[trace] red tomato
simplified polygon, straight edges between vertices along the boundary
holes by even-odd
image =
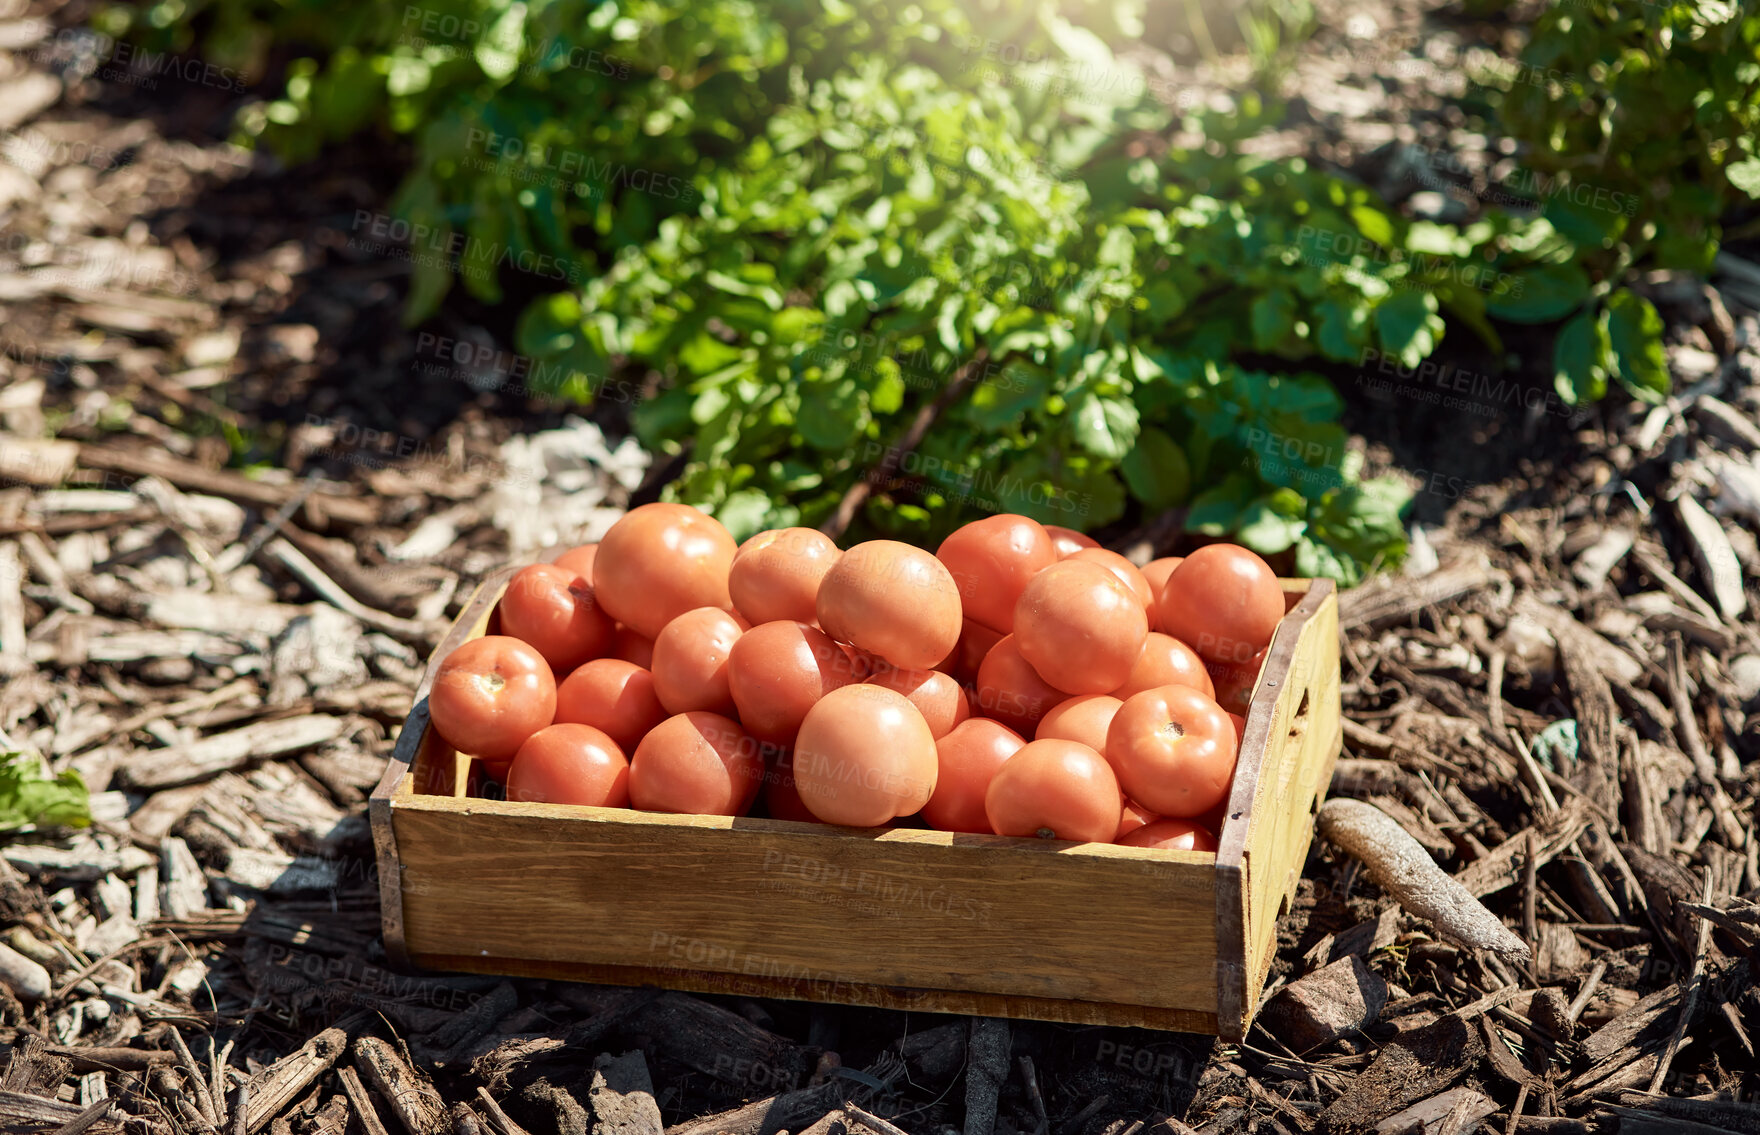
[[[931,797],[937,780],[937,748],[929,727],[915,707],[903,695],[874,685],[856,684],[827,693],[808,712],[801,725],[793,757],[794,783],[805,806],[822,822],[855,827],[876,827],[920,810]]]
[[[966,695],[957,682],[945,673],[933,670],[908,670],[885,666],[875,670],[865,679],[865,683],[889,689],[906,697],[922,714],[937,741],[970,716]]]
[[[1034,739],[1061,739],[1079,742],[1104,753],[1108,727],[1123,702],[1119,697],[1103,694],[1094,694],[1071,698],[1053,707],[1038,724],[1034,733]]]
[[[1129,834],[1161,818],[1127,797],[1124,801],[1118,831],[1114,842],[1120,842]]]
[[[816,529],[797,527],[756,533],[740,546],[733,560],[729,575],[729,590],[734,607],[753,625],[782,620],[812,623],[816,620],[816,604],[820,581],[842,554],[831,539]]]
[[[758,743],[733,720],[719,714],[695,711],[671,717],[648,733],[631,759],[629,787],[631,805],[639,810],[702,815],[741,815],[748,809],[762,784],[764,764]]]
[[[1151,561],[1140,569],[1145,580],[1149,583],[1157,601],[1165,587],[1166,580],[1182,561],[1184,557],[1163,557]]]
[[[1225,710],[1245,716],[1264,664],[1265,651],[1260,651],[1244,664],[1211,662],[1208,667],[1215,683],[1215,697]]]
[[[481,637],[464,643],[450,653],[438,667],[427,699],[433,726],[452,748],[490,763],[508,763],[531,735],[552,723],[556,707],[556,685],[551,670],[537,650],[518,638],[500,635]]]
[[[963,622],[961,637],[954,651],[939,669],[949,672],[963,683],[969,684],[974,681],[984,658],[1002,637],[1000,633],[966,618]]]
[[[612,617],[651,639],[670,621],[686,611],[705,606],[729,608],[728,575],[737,546],[720,522],[698,509],[679,504],[651,503],[631,510],[606,532],[594,563],[597,595]]]
[[[564,673],[587,661],[604,655],[614,643],[615,624],[595,600],[595,589],[585,578],[555,564],[532,564],[514,574],[497,606],[500,633],[521,639],[534,647],[544,658],[554,673]]]
[[[925,551],[897,541],[877,540],[858,544],[844,553],[821,581],[816,608],[820,625],[834,638],[872,652],[901,668],[929,669],[948,655],[958,643],[962,625],[959,589],[944,564]]]
[[[1116,835],[1122,804],[1118,781],[1106,759],[1084,744],[1058,739],[1030,741],[999,767],[986,790],[985,811],[993,830],[1000,835],[1029,836],[1085,842],[1112,842]]]
[[[620,746],[601,730],[579,723],[553,724],[534,733],[519,749],[505,778],[507,800],[624,808],[629,801],[629,763]]]
[[[1066,557],[1084,548],[1100,547],[1099,542],[1083,533],[1064,527],[1045,525],[1045,531],[1052,540],[1054,548],[1059,558]]]
[[[1229,711],[1228,715],[1235,729],[1237,748],[1244,735],[1245,719],[1242,715]]]
[[[632,663],[646,669],[650,668],[652,663],[653,640],[621,624],[617,625],[612,656]]]
[[[1144,690],[1167,684],[1187,685],[1212,697],[1215,692],[1211,678],[1202,659],[1184,643],[1160,632],[1150,632],[1126,682],[1112,693],[1121,700]]]
[[[1001,514],[966,524],[948,536],[935,554],[955,579],[965,617],[1003,635],[1013,630],[1014,604],[1032,576],[1059,558],[1044,527],[1029,518],[1012,514]]]
[[[1118,839],[1118,843],[1126,846],[1196,851],[1214,853],[1218,845],[1212,833],[1197,823],[1188,819],[1166,818],[1144,825]]]
[[[667,624],[654,641],[652,674],[656,693],[669,715],[699,710],[730,715],[736,710],[729,688],[727,661],[734,644],[749,626],[743,618],[719,608],[704,607],[683,613]]]
[[[1228,816],[1229,801],[1227,792],[1224,796],[1215,806],[1193,819],[1199,826],[1216,835],[1218,843]]]
[[[1158,628],[1190,646],[1207,661],[1242,664],[1268,645],[1285,612],[1284,595],[1271,568],[1251,551],[1228,543],[1202,547],[1187,557],[1170,575],[1157,604]]]
[[[1156,598],[1156,593],[1141,570],[1122,555],[1102,547],[1081,549],[1064,558],[1096,563],[1113,572],[1136,596],[1147,612],[1152,611]]]
[[[1125,683],[1144,645],[1149,628],[1144,609],[1134,593],[1103,565],[1072,559],[1052,566],[1037,574],[1024,591],[1017,605],[1014,635],[1022,655],[1048,684],[1075,694],[1108,692]]]
[[[969,718],[937,741],[938,774],[934,792],[922,810],[922,818],[933,828],[944,831],[976,833],[993,833],[983,806],[989,783],[1002,764],[1027,743],[1023,737],[999,722],[984,718]]]
[[[1032,736],[1042,718],[1056,705],[1069,698],[1069,694],[1046,683],[1020,653],[1014,634],[999,640],[986,656],[979,668],[976,682],[977,712],[1002,722],[1024,736]]]
[[[791,753],[785,751],[768,767],[765,776],[764,797],[767,811],[771,818],[791,821],[817,823],[817,819],[802,801],[793,778]]]
[[[1225,797],[1231,782],[1238,748],[1233,727],[1221,707],[1201,693],[1184,685],[1168,685],[1139,693],[1126,700],[1109,728],[1106,754],[1128,796],[1165,818],[1198,816]]]
[[[555,722],[589,725],[604,732],[626,753],[633,751],[644,735],[668,716],[658,698],[651,673],[635,664],[616,658],[603,658],[586,663],[568,675],[557,688]]]
[[[793,746],[802,721],[814,704],[831,691],[858,680],[854,665],[844,649],[821,630],[801,622],[777,621],[756,626],[739,637],[728,657],[728,686],[743,724],[761,741],[784,747]]]
[[[588,544],[573,548],[556,557],[552,562],[556,566],[572,572],[586,580],[589,585],[594,584],[594,565],[599,545],[595,544]]]

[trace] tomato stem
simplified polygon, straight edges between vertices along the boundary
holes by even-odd
[[[504,676],[496,670],[479,676],[479,683],[486,693],[493,694],[499,693],[507,684]]]
[[[1053,839],[1057,838],[1054,830],[1048,827],[1041,827],[1034,833],[1038,838],[1047,839]]]
[[[1185,732],[1183,727],[1179,722],[1170,720],[1160,728],[1159,732],[1176,739],[1184,736]]]

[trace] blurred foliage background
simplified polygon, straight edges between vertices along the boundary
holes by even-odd
[[[554,282],[520,311],[516,349],[540,361],[551,396],[586,403],[611,391],[644,390],[633,424],[645,445],[689,458],[668,495],[710,508],[740,537],[766,526],[822,523],[928,403],[948,402],[913,453],[862,507],[858,531],[927,542],[975,515],[1004,508],[1084,530],[1182,507],[1186,529],[1293,556],[1295,571],[1351,581],[1402,556],[1405,491],[1395,478],[1365,479],[1340,423],[1341,397],[1316,368],[1388,357],[1415,367],[1450,333],[1476,336],[1495,352],[1509,324],[1553,325],[1556,394],[1572,405],[1618,390],[1655,402],[1669,389],[1658,312],[1626,284],[1635,270],[1710,267],[1725,216],[1759,192],[1760,19],[1753,4],[1572,1],[1541,13],[1521,56],[1471,84],[1468,111],[1515,140],[1534,209],[1489,209],[1465,226],[1406,219],[1364,186],[1242,144],[1282,123],[1286,108],[1269,96],[1290,47],[1314,27],[1306,0],[1257,0],[1253,4],[948,0],[447,0],[341,7],[319,0],[165,0],[104,9],[98,29],[165,49],[194,50],[275,90],[239,114],[238,135],[295,163],[364,130],[409,136],[415,154],[395,207],[438,255],[416,262],[406,320],[427,320],[454,286],[496,304],[517,270]],[[1252,76],[1225,104],[1186,105],[1145,42],[1197,61],[1242,55]]]

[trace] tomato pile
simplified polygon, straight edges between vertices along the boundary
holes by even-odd
[[[803,527],[759,533],[739,546],[717,520],[690,506],[660,503],[634,508],[598,543],[517,572],[497,605],[487,635],[463,644],[440,662],[428,699],[433,727],[454,749],[477,758],[510,799],[694,814],[746,815],[866,828],[914,819],[939,830],[1213,851],[1234,772],[1244,713],[1285,601],[1273,571],[1251,551],[1224,543],[1139,568],[1085,536],[1016,515],[989,516],[951,533],[936,553],[882,539],[840,551],[826,535]]]

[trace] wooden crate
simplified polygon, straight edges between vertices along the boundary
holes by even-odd
[[[472,798],[472,761],[451,751],[429,727],[427,699],[434,659],[370,808],[378,859],[386,947],[396,961],[410,966],[1098,1025],[1131,1025],[1242,1038],[1255,1011],[1275,945],[1276,922],[1296,886],[1341,740],[1337,601],[1331,581],[1286,580],[1286,606],[1246,723],[1228,817],[1214,854],[897,829],[857,830],[766,819],[674,815]],[[511,571],[485,581],[433,658],[482,633]]]

